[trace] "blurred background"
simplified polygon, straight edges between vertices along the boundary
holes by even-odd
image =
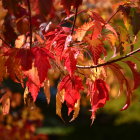
[[[4,90],[8,90],[12,94],[11,99],[11,103],[10,112],[7,116],[2,115],[2,111],[0,111],[0,140],[80,140],[88,140],[93,139],[98,140],[102,140],[106,139],[111,140],[125,140],[123,139],[132,140],[140,140],[140,87],[134,93],[133,100],[131,106],[125,111],[121,112],[120,110],[125,103],[125,99],[123,95],[118,97],[118,86],[114,77],[110,75],[108,78],[108,83],[111,85],[110,100],[103,109],[99,109],[97,112],[96,118],[92,126],[91,124],[90,115],[91,117],[90,106],[89,101],[85,97],[87,96],[86,93],[82,95],[81,102],[81,106],[80,113],[77,119],[72,122],[68,122],[71,116],[67,116],[67,108],[65,104],[63,107],[62,112],[65,123],[56,115],[56,105],[55,98],[57,91],[57,85],[60,79],[60,72],[49,71],[49,77],[51,84],[50,90],[51,94],[51,100],[49,105],[48,105],[43,89],[41,89],[38,95],[36,102],[34,104],[31,100],[28,105],[24,106],[23,96],[24,90],[20,84],[14,82],[10,79],[6,79],[1,83],[0,88],[0,92]],[[105,20],[112,14],[116,4],[123,1],[117,0],[83,0],[83,5],[79,7],[79,11],[86,9],[94,10],[99,13]],[[36,14],[32,11],[34,15],[33,19],[39,18],[40,22],[35,24],[35,29],[43,22],[50,21],[53,15],[53,22],[59,23],[61,18],[65,16],[65,14],[56,11],[63,11],[63,7],[58,4],[60,0],[56,0],[54,6],[53,12],[48,17],[49,6],[44,8],[48,8],[44,14],[45,18],[43,17],[36,17]],[[28,28],[24,26],[27,21],[22,19],[17,22],[17,33],[24,34]],[[0,2],[0,21],[0,28],[3,28],[4,20],[6,13],[7,15],[7,10],[2,8],[2,3]],[[78,16],[76,25],[79,26],[88,20],[88,15],[83,13]],[[121,20],[121,16],[119,13],[112,22],[121,25],[123,21]],[[122,66],[128,70],[126,74],[131,83],[132,81],[132,74],[127,66]],[[13,40],[8,39],[6,40],[12,44]],[[139,47],[139,41],[136,45],[136,48]],[[21,25],[25,30],[20,30]],[[110,56],[113,54],[110,50]],[[140,67],[138,64],[139,69],[140,71]],[[44,12],[43,10],[40,12]]]

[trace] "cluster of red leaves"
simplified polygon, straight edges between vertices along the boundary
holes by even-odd
[[[130,68],[133,74],[134,78],[134,88],[130,87],[129,83],[127,79],[122,71],[122,67],[115,63],[109,63],[101,68],[91,69],[86,74],[78,71],[77,65],[85,63],[85,61],[89,61],[93,65],[97,65],[102,63],[107,55],[107,51],[105,41],[111,47],[107,49],[115,48],[118,52],[114,55],[118,55],[119,49],[121,48],[120,46],[124,41],[119,34],[119,30],[115,30],[113,26],[109,22],[111,18],[107,21],[102,18],[99,14],[95,12],[91,12],[89,16],[89,21],[78,28],[72,27],[74,30],[70,28],[63,25],[71,15],[70,11],[73,6],[75,10],[82,4],[82,0],[61,0],[60,4],[63,5],[68,17],[61,21],[59,25],[53,25],[52,27],[50,23],[42,27],[45,29],[39,30],[40,34],[35,33],[34,40],[31,47],[29,44],[28,39],[29,34],[26,35],[26,39],[23,44],[19,47],[15,47],[7,48],[6,44],[3,44],[0,51],[0,62],[2,66],[2,70],[0,72],[0,79],[1,81],[8,76],[15,81],[21,83],[25,88],[26,86],[25,95],[31,93],[33,100],[36,101],[40,88],[44,86],[44,90],[49,88],[48,84],[48,74],[49,70],[57,67],[61,71],[63,75],[61,80],[58,86],[58,92],[56,96],[56,112],[62,119],[61,111],[62,105],[65,101],[68,108],[68,116],[73,112],[73,117],[71,121],[75,119],[78,115],[80,107],[80,91],[85,92],[84,88],[88,94],[87,94],[90,98],[92,115],[90,119],[94,120],[96,111],[105,105],[107,100],[109,100],[109,87],[106,82],[107,69],[110,68],[116,77],[120,85],[120,92],[124,91],[123,85],[127,86],[126,87],[126,96],[127,98],[125,106],[121,109],[123,110],[127,109],[130,103],[132,94],[132,90],[136,89],[140,84],[140,74],[137,70],[134,63],[130,61],[124,61]],[[31,1],[33,10],[35,11],[37,16],[39,16],[43,13],[43,17],[49,13],[53,18],[53,0],[47,1],[49,0],[35,0],[35,4]],[[16,18],[22,15],[28,15],[26,10],[23,6],[27,7],[27,2],[24,6],[19,3],[23,4],[23,0],[21,0],[18,4],[20,5],[17,10],[24,11],[16,15],[15,9],[11,10],[13,8],[4,6],[8,9],[9,14],[14,14]],[[36,23],[40,17],[33,17],[31,22]],[[124,3],[123,5],[119,6],[119,10],[122,11],[122,7],[127,10],[127,8]],[[49,2],[48,3],[50,7],[47,6],[47,10],[43,12],[46,8],[45,2]],[[8,2],[3,1],[4,5],[11,1],[7,0]],[[18,6],[14,0],[14,6]],[[50,96],[47,92],[47,95],[49,100]],[[48,92],[50,90],[45,90]]]

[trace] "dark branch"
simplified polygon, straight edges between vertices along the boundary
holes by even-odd
[[[124,56],[121,57],[113,60],[111,60],[101,64],[90,66],[86,66],[76,65],[77,68],[84,69],[97,68],[99,67],[108,65],[122,60],[129,57],[138,52],[140,52],[140,48],[138,49],[136,49],[136,50],[129,53]]]
[[[11,48],[13,47],[0,36],[0,38],[4,44]]]
[[[30,48],[32,45],[32,23],[31,10],[30,0],[27,0],[28,9],[29,19],[30,33]]]
[[[75,26],[78,13],[78,7],[76,7],[75,11],[75,15],[73,24],[71,32],[71,35],[73,35]]]

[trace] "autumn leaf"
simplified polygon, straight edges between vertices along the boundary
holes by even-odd
[[[140,74],[138,71],[137,73],[137,68],[136,64],[130,61],[124,61],[129,67],[131,70],[133,74],[134,80],[134,85],[133,89],[135,89],[139,87],[140,85]]]
[[[53,4],[53,0],[31,0],[31,3],[33,7],[33,10],[37,13],[35,14],[40,15],[47,16],[49,14],[53,17],[54,16],[54,12],[55,10]]]
[[[102,26],[100,22],[96,21],[94,23],[92,34],[92,40],[99,38],[101,36]]]
[[[29,92],[30,92],[33,99],[35,101],[37,97],[39,91],[42,85],[40,82],[40,81],[37,68],[35,67],[33,66],[35,65],[32,65],[32,69],[28,70],[29,71],[24,71],[24,75],[27,79],[26,86],[27,87]]]
[[[101,79],[97,79],[94,81],[87,81],[88,91],[88,96],[90,96],[91,107],[92,115],[91,117],[92,121],[93,122],[95,118],[95,114],[97,110],[98,109],[102,107],[104,107],[104,104],[105,106],[107,100],[109,100],[109,93],[108,95],[109,90],[109,86]]]
[[[64,65],[72,77],[72,73],[73,75],[76,69],[77,60],[76,59],[76,50],[69,48],[63,53],[62,60],[64,60]]]
[[[62,91],[57,92],[56,97],[56,114],[63,120],[61,111],[62,105],[63,102],[64,104],[64,95],[65,91],[64,90],[60,90]]]
[[[64,50],[67,37],[67,33],[66,35],[63,30],[60,29],[60,30],[51,31],[46,34],[45,37],[47,38],[46,47],[47,49],[55,51],[54,52],[54,53],[56,56],[55,58],[60,60],[62,54]]]
[[[40,87],[34,83],[31,79],[28,79],[27,83],[26,81],[26,87],[28,87],[29,91],[31,94],[34,102],[35,102],[38,95],[38,93],[40,89]]]
[[[75,32],[74,38],[78,40],[76,41],[82,41],[88,30],[92,27],[93,27],[94,23],[95,22],[92,21],[85,23],[80,27],[77,29],[76,30],[76,34]]]
[[[24,104],[27,104],[27,100],[26,100],[29,93],[28,88],[27,86],[24,91]]]
[[[18,49],[20,50],[18,51],[16,56],[20,61],[20,65],[21,65],[23,70],[26,71],[32,68],[33,59],[33,55],[31,51],[31,49],[27,49],[21,48],[22,49]]]
[[[73,8],[78,8],[82,3],[83,0],[61,0],[61,4],[62,4],[68,16],[70,14],[71,6],[75,7]]]
[[[64,88],[65,92],[64,97],[64,102],[65,100],[68,108],[68,115],[70,115],[70,114],[74,109],[74,107],[77,102],[80,98],[80,94],[79,91],[83,89],[82,81],[80,77],[76,76],[69,77],[71,76],[69,75],[68,75],[64,77],[59,84],[59,89],[57,90],[62,91]]]
[[[118,36],[116,31],[111,25],[107,24],[106,23],[105,28],[112,32],[115,36],[115,37],[119,37]]]
[[[91,16],[95,21],[100,22],[104,24],[106,24],[105,20],[97,13],[92,11],[91,13],[93,14]]]
[[[80,108],[80,100],[78,100],[74,107],[74,111],[72,119],[69,121],[71,122],[77,118],[79,114]]]
[[[48,70],[52,67],[51,66],[49,62],[49,58],[53,59],[54,58],[51,52],[45,48],[41,47],[33,47],[31,51],[32,51],[33,54],[35,59],[34,62],[35,67],[37,67],[39,77],[40,81],[40,83],[44,82],[44,81],[47,77]]]
[[[47,79],[44,83],[44,91],[48,105],[50,103],[50,99],[51,95],[50,90],[50,81],[48,80]]]
[[[108,67],[112,70],[112,71],[116,77],[119,83],[120,87],[120,92],[123,92],[123,86],[125,83],[126,89],[126,102],[124,106],[121,110],[126,110],[129,106],[131,101],[132,91],[131,89],[128,81],[125,77],[122,71],[121,72],[122,69],[118,64],[114,63],[107,66]]]
[[[104,54],[105,57],[107,54],[106,50],[105,50],[104,46],[101,41],[102,40],[97,39],[91,40],[90,37],[86,37],[85,40],[89,45],[88,44],[88,49],[89,49],[92,55],[93,62],[96,64],[98,63],[98,61],[102,54]]]
[[[131,26],[134,34],[135,35],[137,35],[140,30],[140,20],[139,22],[140,14],[139,9],[134,6],[131,4],[126,4],[128,5],[124,5],[120,7],[120,9],[122,12],[124,16],[123,20],[124,20],[125,25],[128,31],[129,30]]]
[[[19,50],[20,49],[14,48],[12,48],[8,50],[5,54],[5,56],[7,56],[5,63],[6,69],[7,67],[7,72],[12,80],[16,82],[19,82],[19,80],[22,84],[23,79],[22,81],[23,77],[23,73],[20,67],[20,60],[16,57]]]

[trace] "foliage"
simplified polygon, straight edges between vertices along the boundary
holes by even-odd
[[[140,16],[139,1],[130,0],[129,2],[124,1],[120,3],[115,3],[113,7],[116,11],[107,17],[103,17],[94,9],[81,9],[83,1],[81,0],[33,0],[13,0],[12,2],[9,0],[3,0],[1,7],[5,13],[3,16],[3,22],[1,26],[1,32],[0,63],[1,67],[0,74],[1,83],[5,78],[9,77],[14,81],[22,84],[25,89],[24,96],[25,103],[31,102],[30,95],[32,96],[32,100],[35,102],[41,87],[43,87],[47,97],[48,103],[50,102],[50,95],[49,91],[50,85],[50,80],[49,76],[52,70],[60,73],[60,81],[58,85],[58,92],[56,96],[56,113],[63,119],[61,112],[62,105],[66,102],[68,109],[68,115],[73,114],[72,121],[77,117],[80,109],[80,99],[82,94],[87,93],[87,98],[90,98],[92,116],[91,117],[92,121],[94,121],[96,111],[105,105],[111,95],[109,94],[110,88],[109,84],[107,84],[107,80],[110,76],[108,73],[110,70],[118,82],[120,90],[119,93],[123,93],[125,90],[126,96],[126,102],[121,110],[124,110],[128,108],[131,102],[133,96],[133,92],[140,84],[140,73],[138,72],[136,63],[126,59],[130,57],[135,59],[135,61],[140,61],[140,58],[135,56],[134,54],[139,53],[140,49],[136,47],[140,28],[139,18]],[[8,114],[10,103],[10,94],[6,92],[0,100],[2,104],[4,114]],[[129,67],[133,74],[133,84],[130,85],[129,79],[126,74],[126,70],[118,62],[121,61]],[[87,18],[80,24],[76,23],[82,14],[85,14]],[[121,24],[112,22],[111,21],[120,19]],[[109,52],[113,52],[111,58]],[[64,7],[65,12],[61,11]],[[59,7],[55,7],[58,3]]]

